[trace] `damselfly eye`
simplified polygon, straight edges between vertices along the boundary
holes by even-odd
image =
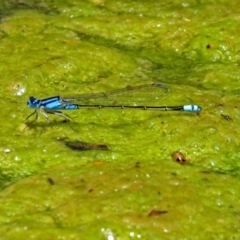
[[[29,99],[28,104],[29,102],[33,104],[36,103],[37,103],[37,99],[35,97],[31,96]]]

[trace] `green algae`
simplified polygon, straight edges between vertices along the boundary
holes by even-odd
[[[0,231],[2,239],[21,239],[25,236],[37,239],[181,239],[239,239],[239,233],[239,137],[239,65],[238,2],[190,1],[157,2],[131,1],[48,1],[11,1],[0,4],[1,22],[0,26],[1,88],[1,147],[0,160],[1,205]],[[39,138],[45,119],[41,118],[26,130],[21,122],[31,111],[25,107],[29,94],[40,98],[59,94],[68,95],[101,91],[153,81],[167,82],[172,90],[171,96],[163,100],[163,105],[198,104],[204,109],[199,115],[186,113],[118,110],[94,110],[86,109],[68,113],[75,118],[71,123],[76,132],[58,118],[53,118]],[[103,151],[76,152],[66,148],[57,140],[65,137],[85,142],[106,144],[111,150]],[[171,155],[175,150],[183,152],[189,164],[181,166],[172,160]],[[151,210],[167,211],[166,214],[149,217]],[[228,121],[220,115],[229,115],[232,120]]]

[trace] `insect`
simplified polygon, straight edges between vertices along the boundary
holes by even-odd
[[[49,120],[48,114],[50,114],[62,117],[67,121],[72,118],[66,114],[61,111],[64,110],[75,110],[85,108],[96,108],[100,109],[104,108],[121,109],[125,108],[132,109],[154,110],[171,111],[181,111],[185,112],[198,113],[203,109],[199,106],[194,104],[172,106],[162,105],[158,102],[172,91],[171,90],[170,87],[162,83],[152,83],[150,84],[146,84],[135,86],[128,86],[124,88],[120,89],[116,89],[111,91],[87,94],[83,94],[71,97],[55,96],[42,99],[38,99],[32,96],[28,99],[27,106],[30,108],[34,109],[34,112],[27,116],[24,122],[32,116],[35,115],[35,119],[28,123],[26,127],[30,125],[38,119],[39,114],[42,114],[46,119],[48,124]]]

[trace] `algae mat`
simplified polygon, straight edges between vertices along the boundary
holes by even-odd
[[[239,62],[240,58],[239,13],[240,3],[236,1],[157,1],[112,1],[96,0],[88,1],[58,0],[41,1],[1,1],[0,8],[0,21],[1,127],[0,171],[1,182],[0,227],[1,239],[109,239],[240,239],[240,215],[239,189],[240,173],[239,132],[240,114],[239,108],[240,78]],[[58,95],[75,95],[87,93],[108,91],[130,85],[138,85],[152,82],[166,83],[172,90],[167,97],[162,98],[160,104],[167,105],[198,104],[203,108],[200,114],[180,112],[131,110],[123,109],[82,109],[66,112],[72,117],[70,125],[58,117],[50,116],[50,123],[42,116],[29,126],[21,122],[33,111],[25,106],[30,95],[40,98]],[[64,145],[65,141],[85,142],[90,146],[106,146],[105,150],[75,151]]]

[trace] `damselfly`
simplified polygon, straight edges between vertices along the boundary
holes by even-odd
[[[166,106],[159,106],[159,101],[169,94],[170,88],[166,85],[162,83],[153,83],[136,86],[127,86],[127,87],[106,92],[95,93],[89,94],[84,94],[72,97],[53,96],[48,98],[40,99],[40,100],[32,96],[28,99],[27,106],[36,110],[23,121],[25,121],[35,114],[35,118],[30,124],[38,119],[39,113],[43,115],[46,119],[48,123],[49,121],[48,114],[52,114],[63,117],[67,120],[71,117],[66,114],[61,112],[61,110],[72,110],[84,108],[117,108],[121,109],[126,108],[136,109],[153,110],[178,111],[193,112],[197,113],[202,110],[200,106],[191,104],[192,105]]]

